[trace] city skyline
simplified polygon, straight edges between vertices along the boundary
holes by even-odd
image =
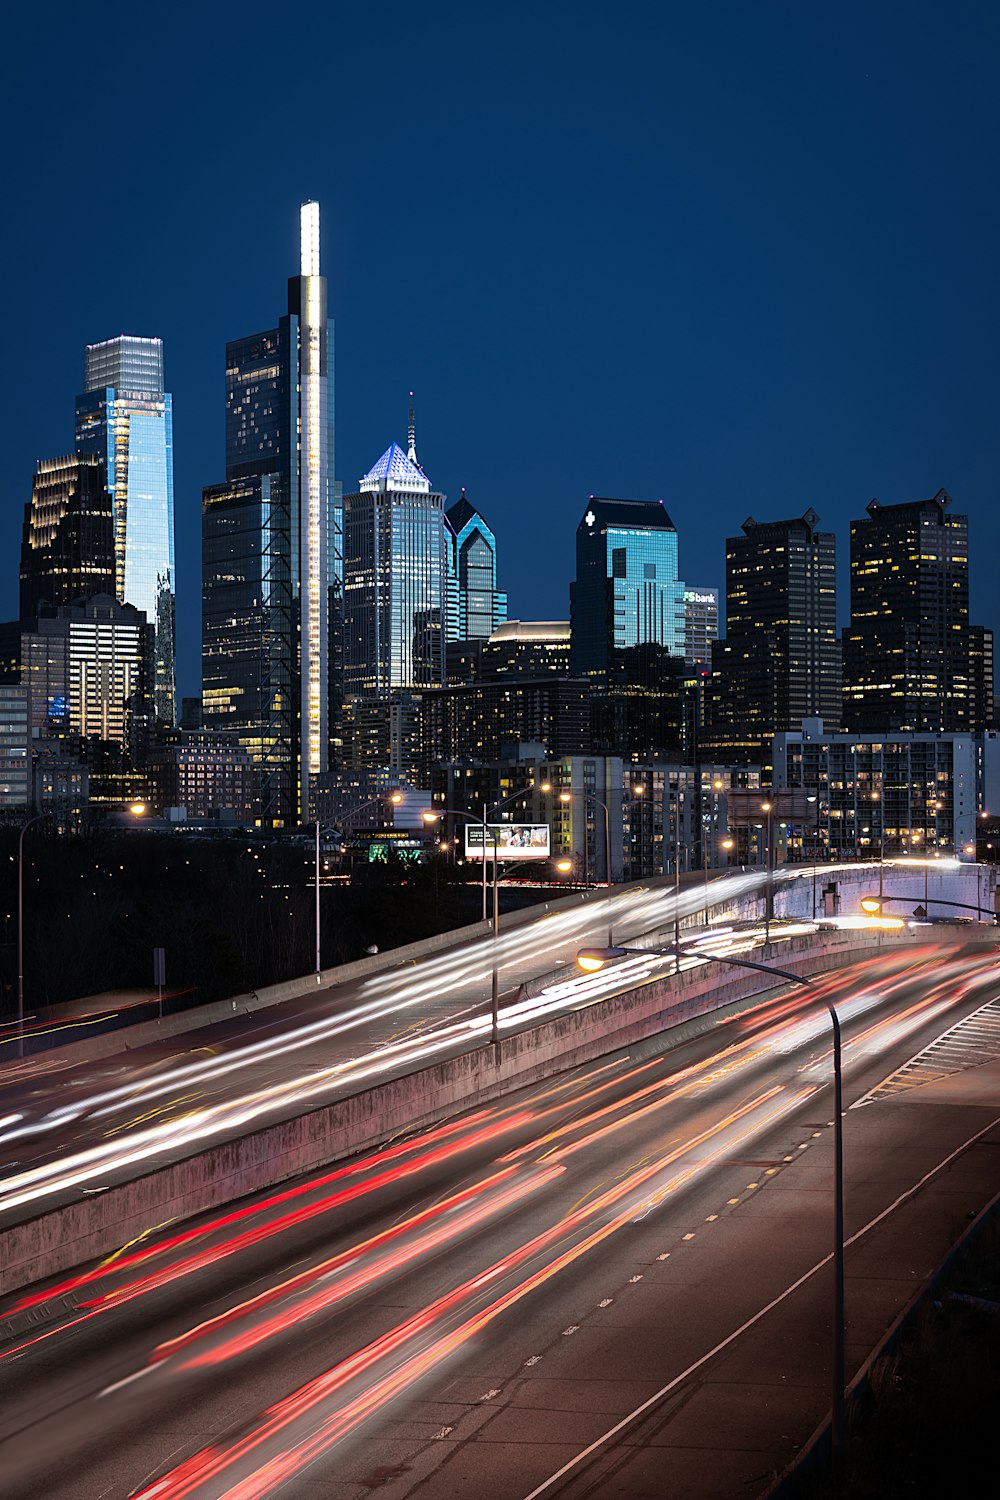
[[[680,576],[722,587],[723,540],[750,514],[781,517],[814,508],[841,540],[840,623],[846,623],[846,535],[873,496],[890,505],[949,491],[986,556],[1000,543],[993,350],[999,296],[990,270],[1000,244],[997,208],[983,189],[996,153],[988,116],[1000,18],[960,5],[945,18],[922,10],[904,32],[891,18],[848,7],[831,23],[783,5],[750,14],[734,4],[709,18],[637,11],[635,26],[618,27],[585,4],[570,29],[556,10],[527,17],[516,9],[500,37],[474,16],[456,28],[441,10],[413,18],[390,5],[383,18],[398,44],[386,54],[383,26],[362,17],[322,18],[319,45],[337,40],[338,88],[320,98],[280,83],[267,124],[249,118],[239,154],[227,149],[221,96],[207,84],[220,47],[235,70],[248,60],[251,32],[204,17],[204,48],[184,57],[182,26],[158,43],[157,67],[186,84],[199,105],[159,142],[121,140],[122,172],[134,195],[119,254],[110,258],[100,228],[104,202],[74,177],[61,123],[78,116],[84,81],[75,74],[79,21],[46,48],[51,86],[46,131],[29,132],[7,190],[14,216],[28,217],[41,181],[79,225],[70,243],[28,237],[10,247],[14,283],[45,284],[54,330],[36,338],[29,297],[13,303],[7,334],[19,356],[3,377],[11,484],[0,533],[14,547],[36,460],[71,449],[64,404],[77,388],[79,347],[121,328],[163,337],[174,407],[178,556],[197,557],[200,489],[222,471],[218,411],[221,351],[238,328],[269,326],[272,282],[295,253],[290,206],[311,195],[326,204],[331,307],[340,324],[339,479],[355,483],[414,387],[437,482],[451,496],[466,486],[504,547],[529,526],[533,545],[507,581],[512,617],[562,616],[578,510],[590,492],[663,500],[680,531]],[[362,100],[374,57],[389,89],[416,68],[429,102],[403,139],[393,121],[366,118]],[[197,574],[178,577],[180,692],[191,692],[197,680]],[[428,232],[373,233],[387,186],[403,176]],[[973,565],[971,616],[999,626],[986,567]],[[148,63],[143,28],[117,40],[119,77]],[[32,114],[27,72],[7,100],[15,118]],[[496,107],[514,89],[533,102],[522,121]],[[914,110],[913,100],[932,91],[952,101],[946,113]],[[19,17],[14,40],[31,47],[38,23]],[[12,615],[16,579],[3,578],[5,614]],[[561,147],[571,129],[579,145],[568,161]]]

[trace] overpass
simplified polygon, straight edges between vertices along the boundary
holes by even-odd
[[[671,1028],[695,1025],[710,1012],[747,1002],[769,985],[768,975],[726,970],[706,961],[709,951],[749,951],[799,972],[819,972],[882,944],[918,942],[928,932],[853,930],[793,921],[792,910],[809,900],[810,871],[791,866],[776,874],[776,912],[786,914],[765,950],[759,926],[742,925],[760,907],[763,871],[733,871],[707,883],[689,877],[678,894],[667,880],[654,881],[562,901],[503,919],[496,943],[480,926],[341,970],[178,1017],[184,1028],[145,1024],[118,1035],[115,1057],[94,1056],[89,1041],[7,1068],[0,1100],[0,1138],[10,1163],[0,1179],[0,1290],[5,1291],[114,1250],[166,1220],[180,1220],[380,1143],[400,1133]],[[685,939],[684,961],[637,958],[599,975],[581,976],[571,964],[577,947],[613,936],[619,941],[656,947],[672,940],[676,920]],[[825,883],[837,882],[842,921],[877,879],[877,867],[823,867]],[[935,871],[935,881],[958,899],[984,884],[976,866]],[[490,1047],[487,1004],[494,961],[502,975],[501,1047]],[[916,878],[909,868],[898,876],[902,886]]]

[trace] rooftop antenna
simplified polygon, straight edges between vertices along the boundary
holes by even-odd
[[[410,461],[419,467],[416,453],[415,438],[415,423],[413,399],[412,389],[409,393],[408,450],[407,456]]]

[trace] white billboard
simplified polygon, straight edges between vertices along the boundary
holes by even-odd
[[[485,835],[482,824],[470,824],[465,827],[465,857],[471,859],[493,858],[495,852],[497,858],[504,860],[534,860],[548,858],[550,853],[550,833],[548,824],[532,825],[509,823],[486,826]]]

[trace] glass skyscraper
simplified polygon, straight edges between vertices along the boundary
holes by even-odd
[[[342,512],[334,479],[333,328],[327,316],[327,284],[319,269],[319,204],[303,203],[300,215],[300,274],[288,282],[288,311],[275,328],[226,345],[226,482],[203,491],[203,617],[202,666],[205,727],[235,730],[255,761],[258,779],[258,816],[265,826],[289,826],[309,816],[312,778],[328,769],[340,708],[339,663],[342,577]]]
[[[175,719],[175,617],[172,398],[164,389],[162,340],[123,335],[85,348],[84,390],[76,402],[76,452],[98,457],[104,466],[106,486],[112,496],[116,599],[143,611],[154,630],[154,701],[157,720],[172,725]]]
[[[447,622],[447,638],[452,641],[486,639],[507,619],[507,594],[497,589],[496,541],[495,535],[482,516],[468,499],[463,488],[460,499],[446,511],[447,535],[449,550],[449,580]]]
[[[678,539],[676,530],[662,503],[591,497],[577,531],[577,578],[571,585],[572,673],[589,678],[597,691],[606,687],[614,671],[614,652],[652,643],[663,648],[669,656],[685,657],[685,589],[678,577]]]
[[[105,486],[105,467],[99,458],[91,455],[76,455],[38,461],[31,498],[25,507],[20,566],[20,620],[30,621],[43,603],[58,606],[100,594],[115,595],[112,498]]]
[[[576,578],[571,585],[571,674],[585,678],[591,685],[592,744],[596,754],[619,754],[632,761],[682,755],[686,732],[683,708],[685,639],[685,587],[678,577],[678,539],[676,529],[662,503],[591,497],[578,527]]]
[[[444,679],[444,638],[448,554],[443,494],[435,492],[417,461],[412,435],[408,454],[393,442],[360,482],[358,492],[344,497],[344,696],[365,699],[387,698],[391,693],[441,685]]]

